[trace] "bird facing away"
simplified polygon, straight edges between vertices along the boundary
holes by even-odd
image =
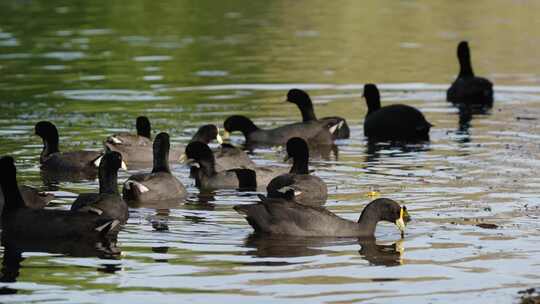
[[[380,94],[376,85],[372,84],[365,84],[363,94],[366,100],[368,110],[364,122],[364,135],[371,141],[398,141],[402,142],[429,141],[429,131],[432,126],[418,109],[407,105],[397,104],[381,107]]]
[[[463,41],[458,44],[457,55],[459,61],[460,69],[457,79],[451,85],[447,92],[447,101],[457,104],[476,107],[491,107],[493,103],[493,84],[488,79],[475,76],[473,71],[469,46],[467,41]]]

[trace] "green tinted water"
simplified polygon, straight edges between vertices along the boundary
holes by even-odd
[[[235,204],[257,200],[256,196],[221,190],[212,197],[199,197],[186,167],[174,166],[174,173],[187,185],[191,195],[188,202],[132,209],[129,223],[119,235],[120,258],[112,259],[26,252],[15,283],[5,283],[0,302],[125,303],[151,303],[228,301],[243,302],[448,302],[512,302],[518,289],[538,285],[539,198],[540,181],[538,177],[540,90],[540,38],[539,3],[528,1],[271,1],[158,1],[1,1],[0,5],[0,155],[12,154],[17,160],[20,182],[43,188],[38,163],[41,142],[33,133],[33,124],[47,118],[59,126],[62,149],[101,149],[101,141],[112,132],[132,130],[135,116],[145,114],[151,118],[155,132],[168,131],[176,145],[184,145],[203,122],[221,124],[228,115],[238,113],[253,117],[260,126],[273,126],[301,119],[296,107],[283,101],[288,88],[301,87],[312,93],[318,116],[339,115],[347,118],[352,128],[352,139],[339,142],[339,159],[313,162],[312,167],[329,185],[328,209],[355,220],[372,190],[381,191],[381,195],[405,202],[414,219],[403,242],[392,246],[400,237],[392,226],[380,225],[377,244],[347,240],[300,240],[258,239],[250,237],[251,227],[230,208]],[[366,111],[360,92],[364,82],[381,83],[383,103],[406,103],[420,108],[434,125],[431,144],[412,151],[386,147],[374,152],[367,150],[361,124]],[[454,46],[462,39],[470,40],[475,71],[496,82],[495,106],[489,115],[479,115],[460,127],[457,111],[444,101],[446,89],[458,71]],[[96,181],[63,184],[51,189],[62,198],[54,201],[54,208],[66,208],[78,193],[96,190]],[[255,151],[258,164],[278,164],[284,156],[270,149]],[[477,227],[476,223],[495,223],[501,228],[493,230]],[[169,231],[156,231],[155,222],[168,225]],[[121,172],[121,182],[134,172]]]

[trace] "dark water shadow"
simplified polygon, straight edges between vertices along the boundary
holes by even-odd
[[[49,170],[41,169],[40,174],[42,180],[44,184],[48,187],[52,188],[56,188],[59,183],[66,182],[73,182],[92,181],[97,179],[97,169],[93,170],[74,171],[69,171]]]
[[[367,261],[372,265],[393,266],[401,265],[401,256],[403,251],[402,240],[390,245],[378,245],[375,238],[364,238],[360,239],[352,238],[315,238],[280,236],[275,236],[255,233],[248,236],[244,242],[244,246],[251,249],[245,254],[263,258],[270,257],[288,258],[286,257],[299,257],[332,254],[337,251],[324,248],[335,246],[341,246],[360,245],[359,255],[363,259]]]
[[[4,248],[4,252],[1,271],[0,282],[7,283],[16,282],[21,270],[21,262],[25,259],[21,256],[25,252],[36,252],[56,254],[60,254],[71,257],[96,257],[100,259],[113,260],[119,259],[121,255],[121,251],[117,246],[117,235],[109,236],[107,238],[101,237],[90,237],[86,239],[74,239],[50,240],[44,239],[40,240],[32,239],[22,239],[15,235],[7,235],[3,233],[1,243]],[[10,290],[10,292],[16,293],[16,290]]]
[[[491,114],[490,107],[473,107],[462,105],[455,105],[458,109],[458,113],[459,117],[458,127],[456,131],[456,135],[460,135],[459,136],[456,141],[459,144],[466,144],[471,142],[471,134],[470,129],[472,126],[471,122],[475,116],[482,115],[486,115],[486,116]]]
[[[396,158],[405,157],[409,153],[423,152],[427,152],[431,150],[429,142],[419,142],[415,143],[405,142],[378,142],[368,141],[366,145],[365,154],[366,154],[365,161],[365,168],[369,168],[370,164],[378,162],[380,158],[385,157]],[[390,151],[386,153],[381,153],[385,151]]]

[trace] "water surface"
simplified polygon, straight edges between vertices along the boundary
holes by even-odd
[[[174,173],[191,192],[187,201],[131,209],[129,222],[118,238],[119,257],[80,257],[51,253],[24,252],[14,283],[3,283],[1,302],[103,303],[151,303],[228,301],[276,303],[429,302],[512,302],[520,289],[539,285],[540,179],[535,175],[539,168],[540,63],[537,59],[540,42],[539,3],[531,1],[298,1],[294,2],[210,1],[129,1],[49,1],[9,0],[0,2],[0,155],[13,154],[19,168],[19,181],[57,193],[53,208],[68,208],[78,193],[97,190],[97,181],[44,186],[37,166],[42,142],[33,133],[33,125],[42,118],[54,121],[60,129],[62,149],[101,149],[102,139],[114,132],[132,130],[137,114],[150,116],[155,132],[168,131],[175,145],[184,146],[197,128],[206,122],[220,125],[229,114],[250,115],[263,128],[300,120],[296,107],[283,101],[288,88],[304,88],[313,96],[318,116],[337,115],[346,117],[352,129],[351,139],[339,141],[339,158],[314,161],[310,166],[329,184],[328,208],[344,217],[355,220],[373,192],[405,203],[414,218],[403,241],[392,225],[379,225],[376,242],[351,239],[278,239],[254,237],[244,219],[232,210],[232,205],[257,201],[256,193],[220,191],[211,196],[199,194],[185,167],[173,166]],[[369,149],[363,136],[362,123],[366,110],[360,91],[366,81],[381,84],[383,103],[403,103],[419,107],[433,125],[430,144],[404,148],[385,146]],[[459,111],[444,101],[446,88],[458,72],[454,47],[463,39],[470,40],[475,71],[495,81],[495,107],[486,114],[460,118]],[[253,156],[260,165],[281,163],[283,153],[270,149],[260,149]],[[498,229],[487,229],[477,224],[496,224]],[[135,171],[120,173],[120,182]],[[232,141],[242,143],[238,135]]]

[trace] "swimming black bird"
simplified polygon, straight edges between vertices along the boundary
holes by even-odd
[[[40,121],[35,126],[35,134],[42,138],[44,146],[40,156],[41,169],[45,171],[57,173],[60,175],[68,177],[72,175],[83,178],[95,178],[96,172],[104,152],[94,151],[81,151],[59,152],[59,135],[56,126],[48,121]]]
[[[214,139],[221,145],[214,153],[216,164],[216,172],[224,171],[232,169],[242,168],[255,169],[256,165],[249,157],[245,151],[228,143],[224,143],[219,133],[219,128],[212,124],[200,126],[197,132],[192,138],[190,142],[198,141],[209,145]]]
[[[5,205],[2,211],[2,234],[11,235],[15,235],[20,239],[33,239],[37,241],[45,239],[83,239],[89,237],[105,236],[112,232],[119,224],[118,220],[106,216],[85,212],[75,212],[66,210],[48,209],[33,209],[26,207],[18,188],[16,177],[16,169],[12,157],[7,156],[0,158],[0,185],[5,198]]]
[[[364,94],[368,109],[364,122],[364,135],[371,141],[429,141],[429,131],[432,126],[418,109],[407,105],[398,104],[381,107],[379,91],[375,84],[365,84],[363,96]]]
[[[308,144],[302,138],[293,138],[288,141],[286,146],[288,157],[293,159],[293,165],[289,173],[280,175],[271,180],[267,187],[268,197],[271,198],[281,197],[283,191],[293,190],[295,201],[303,205],[318,206],[324,205],[327,199],[327,186],[321,178],[310,174],[308,166],[309,154]]]
[[[151,124],[149,120],[146,116],[139,116],[136,120],[136,127],[137,133],[135,134],[123,132],[111,135],[104,142],[104,146],[109,150],[121,153],[124,161],[130,165],[130,167],[140,167],[141,165],[150,164],[153,162],[153,154],[152,150],[153,144],[151,134]],[[169,162],[178,162],[179,158],[183,152],[183,148],[178,147],[170,150]]]
[[[238,213],[243,215],[256,232],[279,235],[287,235],[317,237],[373,237],[378,221],[394,222],[403,235],[406,222],[410,219],[406,207],[401,207],[398,203],[392,200],[383,198],[374,200],[365,207],[357,223],[337,216],[323,207],[306,206],[298,203],[294,200],[294,190],[289,190],[284,192],[281,198],[268,198],[260,196],[261,202],[254,204],[237,205],[233,207]]]
[[[122,165],[122,157],[120,153],[113,151],[108,151],[104,155],[99,168],[99,193],[83,193],[78,196],[71,206],[71,211],[87,212],[94,213],[118,220],[121,224],[125,224],[129,216],[128,207],[126,203],[121,197],[118,191],[117,177],[118,171]]]
[[[274,146],[285,145],[288,140],[294,137],[299,137],[307,141],[311,145],[333,145],[333,139],[332,133],[337,129],[338,124],[327,121],[312,121],[295,123],[286,125],[272,129],[261,129],[254,124],[249,118],[239,115],[234,115],[227,118],[224,123],[225,132],[223,138],[228,138],[229,132],[240,131],[246,139],[245,146],[249,148],[260,146]]]
[[[153,146],[154,159],[152,173],[143,173],[130,176],[123,186],[123,198],[129,201],[136,201],[140,202],[162,200],[168,200],[181,199],[187,197],[187,192],[183,184],[171,173],[168,162],[170,145],[168,133],[162,132],[156,136]]]
[[[314,121],[318,120],[315,113],[312,101],[309,95],[305,91],[298,89],[291,89],[287,94],[287,101],[296,104],[300,110],[302,115],[303,122]],[[350,130],[348,124],[344,118],[335,116],[329,117],[324,117],[319,120],[328,122],[333,124],[337,124],[337,128],[332,134],[335,139],[346,139],[350,137]]]
[[[191,171],[196,182],[196,186],[203,189],[250,188],[255,188],[258,186],[265,186],[275,177],[286,172],[288,168],[275,166],[257,167],[254,169],[234,169],[217,172],[215,168],[215,158],[213,152],[206,144],[199,142],[192,142],[186,148],[185,154],[188,159],[188,164],[195,168]]]
[[[480,106],[491,107],[493,103],[493,84],[488,79],[475,76],[472,67],[469,47],[467,41],[463,41],[458,44],[457,55],[459,60],[460,68],[459,74],[457,78],[450,87],[447,92],[447,101],[458,104],[474,106]]]

